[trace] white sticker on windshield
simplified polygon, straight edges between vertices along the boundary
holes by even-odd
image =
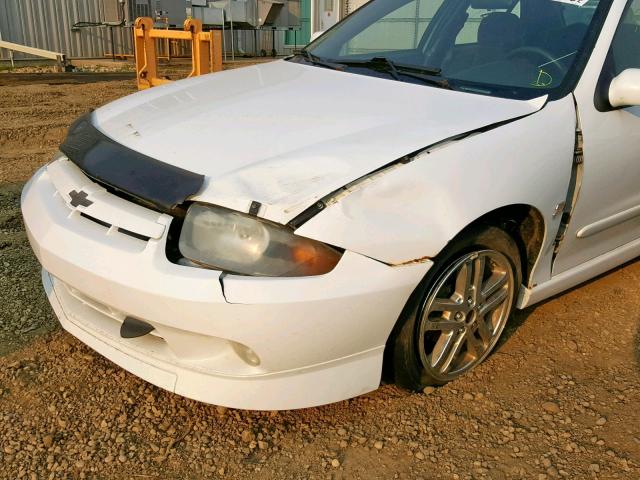
[[[552,0],[560,3],[564,3],[580,7],[584,6],[590,0]]]

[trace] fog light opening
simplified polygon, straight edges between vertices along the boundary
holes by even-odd
[[[235,353],[246,363],[251,366],[259,366],[261,362],[257,354],[251,349],[243,344],[231,341],[231,345]]]

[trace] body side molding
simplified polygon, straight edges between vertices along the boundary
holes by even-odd
[[[549,280],[532,288],[521,288],[516,307],[522,309],[546,299],[589,280],[622,264],[635,258],[640,255],[640,238],[615,249],[559,274],[553,277]]]
[[[635,218],[640,217],[640,205],[638,205],[597,221],[581,228],[575,235],[579,238],[586,238],[602,232],[608,229]]]

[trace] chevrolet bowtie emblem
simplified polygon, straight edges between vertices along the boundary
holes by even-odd
[[[87,207],[93,204],[92,200],[88,200],[88,194],[82,190],[80,191],[73,190],[69,192],[69,196],[71,200],[70,204],[74,207],[82,206]]]

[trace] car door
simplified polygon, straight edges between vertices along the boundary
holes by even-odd
[[[602,92],[605,99],[611,79],[629,68],[640,68],[640,0],[631,0],[625,5],[623,1],[614,2],[600,38],[575,93],[579,120],[582,131],[584,156],[582,165],[578,169],[578,191],[577,202],[552,270],[554,276],[640,238],[640,107],[612,109],[598,101],[598,91]]]

